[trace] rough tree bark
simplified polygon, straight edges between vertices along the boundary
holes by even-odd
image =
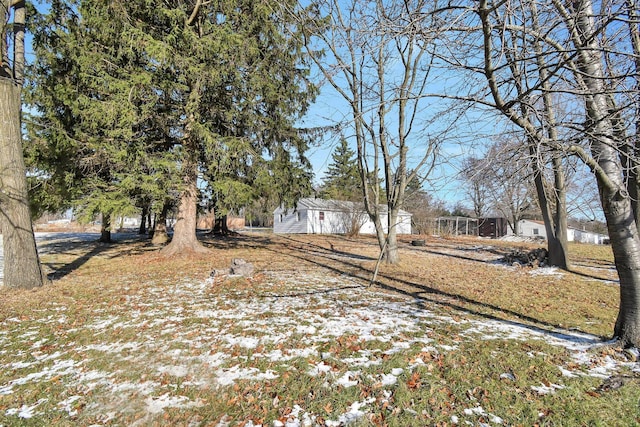
[[[112,243],[111,234],[111,214],[102,212],[101,218],[102,216],[101,227],[101,232],[99,242],[104,243]]]
[[[140,225],[138,230],[138,234],[141,235],[147,234],[147,219],[150,209],[149,205],[146,205],[142,208]]]
[[[151,244],[158,246],[166,244],[169,240],[166,224],[168,211],[169,211],[169,203],[165,202],[161,211],[157,217],[154,225],[153,226]]]
[[[640,239],[631,200],[624,181],[624,169],[620,159],[618,149],[623,143],[615,139],[616,130],[609,111],[609,102],[603,66],[603,53],[597,37],[592,0],[581,0],[571,3],[571,9],[567,9],[559,0],[554,0],[554,4],[566,23],[577,54],[575,60],[580,69],[576,77],[582,81],[587,119],[587,123],[591,125],[587,131],[590,137],[592,156],[596,163],[592,167],[595,173],[620,282],[620,307],[614,330],[614,336],[627,346],[640,347]]]
[[[2,21],[2,30],[0,36],[2,67],[0,72],[0,227],[3,237],[4,259],[4,285],[9,288],[35,288],[43,285],[43,277],[33,231],[29,207],[25,165],[23,157],[21,126],[21,97],[24,63],[24,39],[25,1],[2,0],[3,11],[8,11],[13,5],[14,11],[14,59],[10,60],[5,42],[7,22]]]
[[[178,255],[187,256],[196,253],[208,253],[208,250],[198,241],[196,233],[198,196],[197,179],[197,144],[188,137],[184,144],[185,156],[182,167],[183,183],[183,188],[179,198],[176,220],[173,237],[170,243],[160,251],[161,255],[169,257]]]

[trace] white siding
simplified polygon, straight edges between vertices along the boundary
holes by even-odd
[[[314,234],[344,234],[348,231],[347,214],[343,212],[328,211],[322,210],[308,210],[310,219],[309,223],[310,227],[308,232]]]
[[[411,222],[411,216],[409,215],[399,215],[398,218],[398,222],[396,226],[397,228],[397,234],[410,234],[412,233]]]
[[[571,241],[583,243],[598,244],[603,244],[605,239],[607,239],[607,236],[600,234],[583,230],[568,228],[568,240]]]
[[[274,224],[273,229],[274,233],[308,233],[308,226],[307,211],[303,210],[285,209],[279,208],[274,211]]]
[[[518,225],[518,234],[523,237],[538,238],[547,238],[546,231],[544,224],[533,221],[527,220],[521,220]]]
[[[603,244],[608,237],[605,235],[577,229],[573,228],[567,228],[567,241],[596,244]],[[533,238],[538,237],[543,237],[547,239],[546,230],[543,224],[535,221],[527,220],[521,220],[518,227],[520,236]]]
[[[297,210],[278,208],[274,211],[274,233],[298,233],[321,234],[344,234],[348,232],[354,222],[361,224],[360,233],[365,234],[375,234],[375,226],[369,219],[367,214],[357,209],[355,204],[317,199],[301,199],[298,204]],[[401,210],[398,219],[397,234],[411,234],[411,214]],[[383,214],[381,219],[386,231],[387,216]]]

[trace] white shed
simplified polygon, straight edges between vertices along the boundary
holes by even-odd
[[[594,232],[587,231],[569,227],[567,231],[567,236],[569,241],[584,243],[599,244],[604,244],[608,241],[609,237],[606,235]]]
[[[298,201],[296,209],[280,207],[274,211],[274,224],[273,229],[274,233],[330,234],[346,234],[357,228],[361,234],[375,234],[375,226],[366,213],[362,205],[352,202],[311,198],[305,198]],[[395,229],[398,234],[411,234],[411,214],[401,209]],[[382,218],[381,219],[387,233],[387,207],[381,205]]]
[[[518,221],[517,230],[517,235],[524,237],[545,239],[547,238],[545,225],[542,221],[528,220],[527,219]]]
[[[599,244],[603,244],[608,240],[608,236],[606,235],[579,229],[568,227],[567,232],[567,240],[573,242]],[[546,231],[543,221],[527,220],[521,220],[518,224],[518,232],[520,236],[534,238],[547,238]]]

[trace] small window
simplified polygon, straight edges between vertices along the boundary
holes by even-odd
[[[279,217],[279,222],[281,223],[283,220],[283,214],[280,214]]]
[[[296,212],[296,220],[297,222],[300,221],[300,213],[298,212]]]
[[[319,220],[322,221],[324,220],[324,213],[325,212],[321,211],[319,213]]]
[[[532,231],[533,235],[539,235],[539,230],[538,228],[534,228]]]

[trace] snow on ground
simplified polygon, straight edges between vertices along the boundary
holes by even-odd
[[[575,364],[557,367],[565,376],[588,375],[608,377],[624,364],[609,357],[594,359],[591,349],[600,344],[597,337],[565,331],[550,332],[514,322],[456,317],[455,321],[450,317],[429,309],[423,302],[382,293],[356,285],[348,277],[301,271],[267,272],[259,292],[233,291],[222,293],[210,292],[216,284],[210,280],[199,283],[180,283],[170,286],[150,286],[142,291],[124,289],[122,300],[115,304],[103,303],[85,323],[71,323],[65,312],[70,308],[62,305],[46,310],[47,316],[31,318],[32,323],[53,325],[66,336],[89,330],[93,335],[92,342],[76,343],[66,338],[60,347],[53,335],[41,336],[37,326],[23,327],[23,318],[10,318],[0,323],[0,355],[11,362],[0,366],[0,370],[10,373],[11,380],[0,385],[0,395],[19,393],[22,386],[61,380],[68,389],[64,399],[53,402],[58,411],[71,417],[77,414],[79,401],[83,401],[82,410],[100,414],[97,418],[106,424],[122,413],[146,412],[151,418],[169,408],[197,407],[205,403],[186,397],[186,387],[219,387],[231,385],[240,380],[267,381],[279,376],[275,369],[255,367],[275,364],[286,369],[297,359],[309,359],[309,369],[303,375],[325,378],[328,385],[349,388],[359,384],[366,368],[382,364],[383,358],[415,345],[433,354],[456,351],[455,343],[435,342],[430,333],[439,325],[452,323],[465,325],[464,339],[539,339],[549,344],[564,347],[572,352]],[[340,337],[355,337],[356,341],[385,343],[385,351],[360,350],[345,357],[332,353],[323,345]],[[394,367],[366,379],[376,381],[385,392],[424,361],[417,359],[409,365]],[[14,420],[35,419],[43,415],[40,408],[49,398],[36,399],[5,410],[4,416]],[[364,399],[351,403],[337,419],[325,421],[327,425],[339,426],[361,418],[373,402]],[[287,426],[311,426],[315,416],[298,406],[290,414]],[[531,389],[540,394],[555,393],[563,384],[531,384]],[[12,354],[8,344],[16,339],[31,344],[31,351]],[[469,407],[462,413],[469,418],[487,414],[482,407]],[[141,378],[130,378],[126,375],[127,365],[145,373]],[[77,234],[71,238],[95,240],[96,234]],[[334,372],[332,361],[345,365],[346,371]],[[114,360],[110,365],[94,367],[100,359]],[[166,377],[180,379],[179,386],[167,384]],[[38,239],[52,241],[58,237],[45,233]],[[488,414],[495,423],[500,424],[500,414]],[[275,420],[273,426],[284,424]]]
[[[94,342],[81,344],[71,343],[59,349],[53,337],[39,336],[37,329],[21,330],[20,339],[33,343],[31,354],[11,354],[12,363],[0,367],[4,371],[11,371],[13,380],[0,385],[0,395],[18,393],[21,385],[32,385],[63,378],[70,395],[55,404],[59,411],[74,416],[76,401],[87,400],[84,411],[100,412],[103,422],[117,418],[119,411],[144,411],[152,417],[166,409],[196,407],[204,403],[186,396],[180,387],[211,387],[230,385],[241,379],[261,381],[277,378],[277,371],[250,366],[264,360],[287,367],[296,358],[309,358],[318,361],[309,367],[307,375],[326,378],[327,383],[347,388],[359,384],[363,367],[379,365],[383,357],[416,345],[434,354],[455,351],[455,346],[441,344],[428,337],[431,328],[454,320],[418,306],[414,300],[394,297],[355,285],[342,276],[332,277],[322,274],[299,271],[286,273],[267,273],[263,294],[249,296],[240,292],[213,296],[210,292],[214,282],[183,283],[168,287],[151,287],[143,292],[127,294],[117,313],[106,305],[84,324],[67,325],[66,306],[57,307],[58,316],[49,316],[38,321],[58,325],[67,335],[87,328],[95,333]],[[589,349],[599,341],[593,336],[563,332],[550,333],[520,324],[490,320],[467,320],[462,321],[467,326],[465,334],[468,339],[537,339],[572,350],[576,363],[589,364],[590,375],[606,376],[620,368],[620,363],[610,359],[594,366]],[[360,340],[386,343],[386,351],[361,350],[358,357],[342,358],[323,349],[323,344],[342,336],[353,336]],[[326,425],[343,425],[364,416],[371,401],[365,400],[351,403],[336,420],[326,420]],[[39,399],[5,411],[4,416],[16,419],[38,419],[40,406],[46,399]],[[384,388],[394,386],[399,377],[424,362],[416,359],[413,366],[398,366],[373,378]],[[0,349],[11,338],[11,331],[20,327],[21,319],[11,317],[0,324]],[[313,415],[298,406],[290,416],[287,426],[312,425]],[[147,369],[144,378],[129,379],[121,371],[129,364]],[[531,389],[540,394],[552,393],[563,387],[559,384],[531,384]],[[113,368],[92,369],[93,362],[106,355],[116,361]],[[162,380],[166,376],[181,378],[181,386],[169,390]],[[286,294],[268,292],[269,283],[290,285]],[[349,367],[346,372],[334,374],[331,361],[337,359]],[[100,336],[117,330],[122,339],[117,342],[102,340]],[[463,413],[468,416],[486,415],[482,407],[470,407]],[[94,401],[84,396],[98,392],[107,397]],[[567,367],[558,367],[568,375],[579,375]],[[497,422],[499,415],[489,414]],[[0,350],[4,355],[12,350]]]

